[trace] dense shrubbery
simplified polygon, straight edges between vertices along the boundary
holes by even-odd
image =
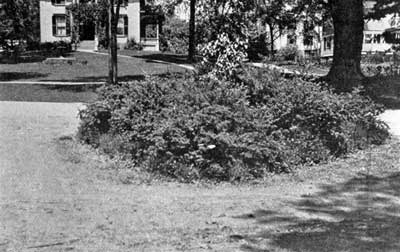
[[[188,22],[174,18],[171,18],[163,25],[163,29],[160,35],[160,49],[163,51],[168,51],[174,53],[182,54],[186,54],[188,50],[188,43],[189,39],[188,37],[189,31],[189,27]]]
[[[149,171],[189,181],[196,179],[231,180],[260,178],[271,172],[285,172],[298,165],[322,162],[334,157],[342,156],[371,142],[378,144],[383,142],[388,135],[385,124],[376,119],[382,108],[376,105],[356,92],[345,94],[335,94],[326,87],[296,79],[289,80],[281,78],[275,73],[248,69],[241,76],[240,84],[201,77],[154,78],[118,86],[107,86],[101,89],[98,101],[89,105],[80,115],[82,121],[79,133],[80,139],[99,148],[112,155],[125,155],[133,164]]]
[[[12,50],[8,49],[3,52],[0,62],[5,63],[30,62],[42,61],[48,57],[56,57],[65,56],[72,51],[71,43],[64,41],[49,42],[41,43],[37,41],[30,41],[27,43],[22,43],[17,46],[14,46]]]
[[[46,42],[42,43],[36,42],[31,42],[27,44],[26,50],[28,51],[32,51],[51,52],[63,50],[66,52],[68,52],[72,51],[72,46],[70,42],[64,41],[57,41],[53,42]]]
[[[143,50],[143,44],[139,42],[139,43],[134,39],[129,39],[126,44],[125,47],[125,49],[139,51]]]

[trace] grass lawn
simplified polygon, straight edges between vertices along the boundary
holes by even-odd
[[[98,95],[94,94],[97,87],[96,85],[67,85],[69,86],[61,85],[42,85],[20,84],[0,84],[0,101],[18,101],[41,102],[58,102],[69,103],[80,102],[84,103],[94,101]]]
[[[80,52],[73,52],[68,56],[76,58],[78,62],[87,62],[87,64],[74,64],[70,65],[66,64],[52,65],[45,64],[41,62],[10,64],[0,64],[0,81],[59,81],[82,82],[91,82],[106,81],[108,73],[108,56],[96,54]],[[119,58],[119,76],[121,81],[126,81],[138,78],[145,75],[152,75],[163,74],[171,72],[183,72],[187,70],[172,64],[153,62],[149,60],[135,57],[130,58]]]

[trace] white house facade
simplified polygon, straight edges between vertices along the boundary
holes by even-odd
[[[393,28],[397,26],[397,22],[394,22],[394,15],[389,15],[379,20],[366,20],[364,26],[364,36],[363,41],[362,54],[374,53],[379,52],[387,52],[391,50],[392,44],[386,42],[384,38],[383,33],[387,30]],[[330,27],[324,27],[322,37],[321,57],[332,57],[334,48],[334,38],[333,29]],[[372,9],[375,3],[374,1],[366,1],[365,4],[365,10],[367,13],[369,9]]]
[[[146,2],[142,0],[124,0],[121,5],[117,33],[117,42],[121,47],[126,44],[130,40],[137,42],[141,42],[145,50],[159,51],[159,22],[157,18],[149,18],[149,14],[145,13],[141,8]],[[72,15],[69,15],[66,7],[72,3],[87,2],[96,2],[97,0],[40,0],[40,20],[41,42],[67,41],[71,41],[71,33],[73,20]],[[95,31],[96,28],[94,23],[79,24],[79,39],[82,44],[92,44],[94,49],[98,49],[98,36]]]

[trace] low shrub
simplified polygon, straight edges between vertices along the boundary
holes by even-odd
[[[362,56],[362,61],[363,63],[374,64],[381,64],[387,62],[391,62],[393,57],[394,56],[381,52],[377,52],[373,53],[371,52]]]
[[[360,89],[348,94],[335,94],[328,87],[296,79],[284,79],[271,71],[248,69],[240,75],[242,81],[238,82],[223,81],[204,77],[154,78],[113,86],[105,86],[99,92],[99,99],[80,112],[81,124],[79,130],[80,139],[112,155],[123,155],[135,166],[140,166],[150,172],[165,175],[185,181],[200,179],[225,180],[245,180],[264,177],[271,172],[287,172],[298,165],[323,162],[335,157],[339,157],[370,144],[380,144],[388,137],[387,128],[376,116],[382,112],[382,108],[360,95]]]
[[[142,43],[139,42],[139,43],[134,39],[129,39],[126,44],[124,49],[139,51],[143,50],[143,46]]]
[[[298,49],[296,45],[289,45],[285,47],[278,50],[276,56],[278,59],[283,60],[288,60],[292,61],[295,60],[298,54]]]

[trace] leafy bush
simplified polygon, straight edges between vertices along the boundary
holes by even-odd
[[[296,45],[289,45],[285,47],[278,50],[277,55],[276,55],[279,59],[284,60],[295,60],[298,54],[298,49]]]
[[[167,22],[163,25],[163,29],[160,35],[160,50],[180,54],[186,54],[188,51],[188,43],[189,26],[188,22],[174,18],[167,20]]]
[[[379,64],[387,62],[391,62],[393,56],[382,52],[377,52],[373,53],[371,52],[364,55],[363,54],[362,61],[364,63],[375,64]]]
[[[229,79],[236,78],[238,72],[241,68],[242,63],[247,55],[246,50],[247,52],[248,45],[247,41],[243,40],[239,37],[234,40],[231,39],[228,34],[224,33],[218,35],[217,39],[209,42],[200,48],[200,53],[203,58],[201,65],[202,71],[210,73],[210,75],[216,78],[223,79]]]
[[[349,94],[335,94],[327,87],[296,79],[289,80],[269,71],[247,69],[241,76],[242,81],[238,83],[211,79],[207,77],[153,78],[117,86],[106,86],[101,89],[99,99],[80,112],[81,123],[79,131],[80,139],[112,155],[122,155],[131,160],[133,165],[140,166],[151,172],[165,175],[187,181],[198,179],[229,180],[244,180],[262,177],[271,172],[287,172],[296,165],[324,162],[333,157],[339,157],[372,143],[380,145],[388,136],[386,126],[376,118],[383,109],[361,96],[359,89]]]
[[[27,46],[26,50],[31,51],[38,51],[51,53],[49,52],[56,52],[62,50],[66,52],[71,52],[72,50],[72,46],[70,42],[66,41],[56,41],[54,42],[46,42],[42,43],[36,42],[31,42],[27,44]]]
[[[141,43],[137,43],[134,38],[128,40],[125,46],[125,49],[132,50],[140,51],[143,50],[143,45]]]

